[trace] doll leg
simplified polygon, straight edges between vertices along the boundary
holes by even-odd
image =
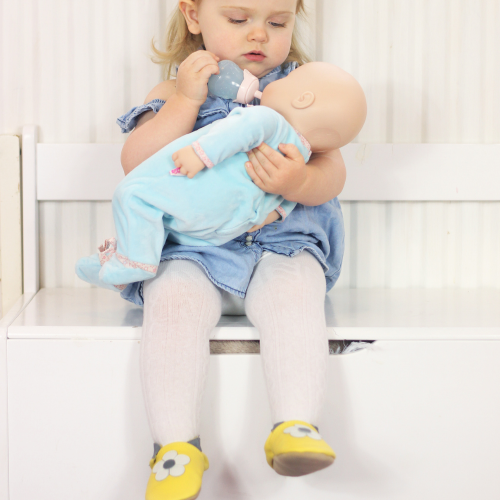
[[[274,424],[293,419],[301,420],[316,424],[325,394],[328,347],[324,309],[326,282],[322,268],[315,258],[306,250],[292,258],[277,254],[270,255],[258,263],[248,289],[245,301],[247,315],[260,332],[261,353]]]
[[[119,285],[152,279],[156,274],[166,236],[163,223],[164,211],[156,206],[154,196],[148,190],[149,183],[144,185],[134,179],[125,178],[118,186],[115,191],[112,202],[114,222],[117,233],[117,244],[116,251],[108,261],[104,263],[99,273],[99,278],[104,284]]]
[[[189,441],[199,436],[199,426],[202,394],[207,374],[209,359],[209,337],[221,314],[221,295],[219,289],[211,282],[198,264],[188,260],[174,260],[161,263],[156,277],[144,283],[144,316],[141,346],[141,372],[143,391],[150,428],[155,443],[161,446],[177,441]]]

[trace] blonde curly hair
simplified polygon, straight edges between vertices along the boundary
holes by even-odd
[[[152,41],[152,49],[154,53],[152,57],[152,61],[162,66],[162,71],[164,79],[169,79],[171,75],[175,74],[175,67],[177,66],[192,53],[196,51],[203,43],[203,38],[201,34],[195,35],[189,32],[186,21],[181,11],[177,7],[172,14],[167,27],[166,38],[166,50],[162,51],[156,47],[154,38]],[[283,64],[291,62],[296,62],[300,65],[311,61],[303,49],[296,23],[293,31],[289,55]],[[305,20],[306,14],[304,0],[297,0],[296,14],[299,19]]]

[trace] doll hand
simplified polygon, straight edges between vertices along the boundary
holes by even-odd
[[[280,216],[280,215],[275,209],[274,211],[270,213],[262,224],[253,226],[247,231],[248,233],[256,231],[260,229],[266,225],[271,224],[271,223],[276,221]]]
[[[179,150],[172,155],[172,159],[181,174],[185,175],[189,178],[192,178],[205,167],[204,163],[202,161],[197,155],[191,145],[189,145]]]
[[[248,157],[250,161],[245,164],[248,173],[254,183],[264,191],[269,193],[282,195],[287,200],[294,201],[292,198],[298,193],[305,182],[307,178],[307,167],[304,159],[298,148],[292,144],[279,144],[279,150],[286,156],[283,156],[263,142],[261,145],[251,151],[247,152]]]

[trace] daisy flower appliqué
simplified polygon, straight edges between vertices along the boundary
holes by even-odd
[[[157,481],[161,481],[165,479],[170,475],[177,477],[182,475],[185,471],[185,466],[190,462],[190,458],[186,455],[179,454],[174,450],[170,450],[164,454],[161,460],[156,463],[151,472],[156,473],[155,478]]]
[[[287,428],[282,432],[289,434],[293,437],[299,438],[308,437],[316,440],[320,440],[322,439],[319,433],[303,425],[299,424],[296,424]]]

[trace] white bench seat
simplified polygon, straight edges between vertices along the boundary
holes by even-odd
[[[330,339],[377,339],[369,348],[348,355],[330,355],[326,407],[318,426],[339,456],[334,466],[311,477],[285,478],[276,475],[266,464],[262,447],[272,423],[258,354],[213,355],[203,405],[202,444],[211,461],[202,492],[204,500],[232,499],[237,500],[278,499],[359,500],[468,499],[498,500],[498,486],[495,478],[500,465],[499,399],[497,395],[500,378],[500,295],[498,290],[421,290],[333,289],[326,300]],[[9,452],[10,500],[63,500],[71,490],[71,499],[134,500],[143,497],[152,447],[141,393],[139,367],[141,310],[105,289],[41,289],[8,328]],[[245,317],[222,317],[215,338],[257,339],[257,335]]]
[[[500,340],[500,289],[340,289],[333,288],[326,297],[325,307],[329,339],[364,340]],[[9,339],[64,339],[137,340],[141,338],[142,308],[124,300],[117,293],[97,288],[42,288],[9,328]],[[220,340],[258,340],[258,333],[246,316],[222,316],[212,338]]]

